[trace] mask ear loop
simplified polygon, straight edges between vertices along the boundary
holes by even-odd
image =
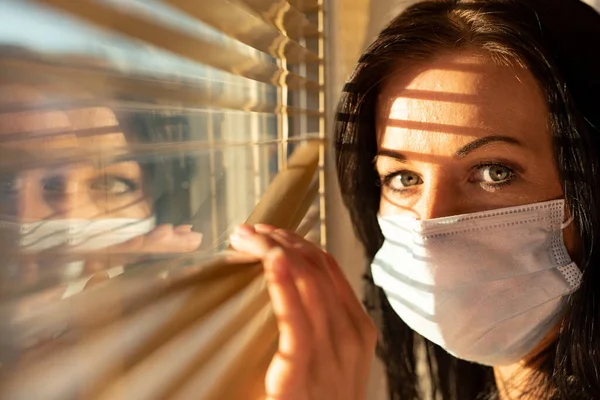
[[[573,215],[572,217],[571,215],[566,221],[561,224],[561,230],[563,230],[571,224],[574,219]]]

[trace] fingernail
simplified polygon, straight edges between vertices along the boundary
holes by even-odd
[[[157,235],[161,235],[172,232],[174,226],[171,224],[162,224],[157,226],[149,233],[152,234]]]
[[[264,265],[265,265],[265,272],[266,276],[272,280],[284,280],[290,278],[290,272],[285,260],[284,251],[280,248],[276,248],[269,251],[266,257]]]
[[[203,235],[202,233],[194,232],[190,232],[188,238],[188,248],[191,250],[197,250],[200,246],[202,242]]]
[[[234,230],[231,236],[231,239],[240,238],[238,239],[246,238],[251,236],[255,233],[254,229],[246,225],[238,225]]]
[[[264,224],[256,224],[254,227],[257,232],[262,233],[270,233],[278,229],[270,225]]]
[[[178,232],[191,232],[193,227],[193,225],[181,225],[174,229]]]

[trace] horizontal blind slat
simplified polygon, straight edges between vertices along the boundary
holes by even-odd
[[[7,83],[42,84],[60,92],[62,88],[67,94],[75,85],[93,92],[96,99],[112,99],[116,97],[131,96],[139,97],[140,101],[147,99],[160,103],[152,104],[152,109],[207,107],[275,114],[322,116],[322,112],[317,110],[263,103],[241,90],[237,91],[230,90],[225,93],[215,93],[210,81],[179,82],[138,77],[105,69],[94,69],[50,62],[41,63],[31,60],[15,58],[0,58],[0,69],[4,72],[0,76],[0,82]],[[14,111],[19,109],[19,104],[1,104],[0,112]]]
[[[316,11],[320,8],[321,0],[288,0],[291,5],[300,11],[304,13],[307,13]]]
[[[196,372],[200,370],[213,359],[219,356],[220,349],[234,338],[246,325],[250,319],[261,311],[269,302],[268,292],[264,288],[264,278],[260,275],[250,285],[219,308],[212,311],[207,317],[195,321],[178,334],[171,338],[161,347],[146,357],[102,391],[101,396],[96,400],[110,400],[117,399],[140,400],[152,398],[164,398],[168,392],[178,387]],[[230,315],[227,320],[223,319],[224,314]]]
[[[59,331],[71,321],[76,320],[80,326],[84,326],[89,329],[97,329],[113,323],[124,315],[109,312],[114,306],[114,302],[106,299],[117,299],[120,305],[131,314],[171,292],[185,289],[201,282],[213,282],[236,276],[242,277],[249,273],[248,270],[254,270],[254,277],[259,275],[262,267],[247,256],[226,252],[208,260],[192,255],[185,255],[175,260],[160,260],[146,264],[143,268],[137,269],[112,281],[107,285],[97,287],[93,290],[84,291],[75,296],[56,302],[46,304],[35,311],[22,316],[18,320],[10,319],[19,303],[27,299],[27,293],[12,300],[5,300],[0,306],[0,331],[5,332],[19,332],[18,341],[32,340],[36,337]],[[3,336],[0,341],[3,345],[13,344],[13,337]],[[164,271],[168,271],[168,280],[160,277]],[[90,314],[89,309],[94,309],[96,313]],[[195,265],[190,267],[191,262]]]
[[[58,151],[49,153],[23,152],[13,152],[9,149],[0,151],[0,168],[7,170],[24,170],[72,164],[88,161],[100,163],[125,161],[135,159],[139,160],[158,155],[165,157],[186,154],[232,149],[236,147],[245,148],[249,146],[258,146],[271,147],[282,142],[277,139],[241,141],[220,141],[216,142],[204,141],[194,141],[175,143],[164,143],[131,145],[127,147],[117,147],[113,149],[90,149],[74,152],[70,150]],[[313,143],[323,143],[322,139],[315,135],[305,135],[287,139],[286,143],[302,142]],[[295,217],[299,218],[298,223],[305,215],[300,211]],[[81,131],[66,131],[75,133],[81,138]]]
[[[269,304],[265,313],[258,314],[254,319],[260,319],[258,328],[247,333],[248,337],[244,346],[238,350],[238,354],[228,360],[226,371],[214,383],[206,393],[205,386],[193,378],[178,392],[173,396],[173,400],[184,400],[194,398],[196,394],[202,392],[202,396],[196,397],[200,400],[220,400],[224,399],[239,400],[258,400],[264,398],[264,384],[262,393],[255,393],[259,398],[247,397],[250,393],[242,393],[243,397],[234,397],[237,387],[231,383],[238,381],[246,382],[251,381],[264,381],[266,369],[260,368],[265,364],[261,361],[267,357],[272,358],[276,353],[279,334],[277,327],[277,321]]]
[[[225,49],[216,43],[178,31],[130,14],[116,8],[90,0],[79,0],[75,2],[70,0],[35,0],[41,3],[62,10],[108,30],[125,35],[187,58],[227,72],[254,80],[278,86],[286,86],[290,89],[305,89],[315,91],[319,90],[319,84],[279,67],[273,63],[258,59],[231,49]]]
[[[311,141],[297,148],[288,160],[287,168],[279,172],[267,189],[246,222],[250,225],[262,223],[295,230],[300,222],[297,213],[305,207],[305,213],[308,208],[305,203],[309,200],[304,197],[310,190],[318,167],[319,151],[324,142],[316,141]]]
[[[124,319],[119,319],[115,324],[102,327],[95,334],[88,333],[84,340],[59,348],[37,363],[13,372],[0,388],[0,394],[15,400],[28,399],[32,396],[40,398],[43,390],[43,399],[56,400],[76,397],[79,387],[72,382],[82,384],[88,393],[92,391],[120,374],[123,363],[130,364],[140,357],[144,357],[183,328],[218,307],[234,294],[244,289],[257,276],[251,269],[247,269],[244,276],[232,276],[216,281],[199,283],[198,286],[167,295],[136,313]],[[40,384],[35,391],[25,383],[31,378]],[[88,356],[90,362],[80,363],[82,352]],[[60,364],[55,363],[57,359],[61,360]]]
[[[314,25],[307,19],[305,15],[292,6],[287,0],[234,0],[245,3],[261,15],[264,20],[270,23],[289,37],[296,40],[313,37],[318,37],[320,34],[318,27]]]
[[[285,58],[289,63],[312,62],[318,62],[320,57],[295,41],[283,35],[276,29],[240,6],[236,6],[225,0],[215,0],[211,2],[181,0],[165,0],[169,4],[219,30],[225,34],[274,57],[280,59]]]
[[[234,347],[225,349],[221,365],[217,365],[221,374],[215,379],[205,379],[203,371],[199,371],[177,390],[166,398],[177,400],[197,399],[202,400],[218,400],[227,399],[236,400],[227,395],[237,377],[249,375],[259,379],[265,375],[263,371],[258,370],[259,364],[266,354],[275,355],[273,343],[278,337],[276,320],[269,304],[264,310],[253,318],[243,332],[242,341]]]

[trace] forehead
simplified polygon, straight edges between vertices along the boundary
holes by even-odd
[[[45,149],[96,146],[106,147],[123,146],[126,142],[114,112],[107,107],[83,105],[78,106],[78,101],[87,100],[85,96],[78,94],[69,95],[68,99],[55,93],[38,88],[16,85],[0,85],[0,141],[3,147],[15,147],[33,150],[41,146]],[[98,135],[90,134],[95,128],[103,128]],[[63,106],[59,107],[47,106],[53,103],[57,104],[62,101]]]
[[[381,92],[377,108],[378,143],[380,147],[399,149],[406,147],[444,153],[480,137],[491,135],[511,136],[525,143],[549,140],[548,125],[548,110],[536,81],[528,71],[521,68],[496,64],[483,57],[468,54],[446,55],[409,76],[398,74],[388,81]]]

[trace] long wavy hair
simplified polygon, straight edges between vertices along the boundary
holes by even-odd
[[[336,118],[335,131],[337,171],[344,202],[349,210],[355,230],[371,261],[384,241],[376,219],[380,201],[379,179],[373,163],[377,151],[375,120],[378,95],[389,77],[422,67],[443,53],[473,50],[497,63],[525,67],[537,81],[547,103],[549,123],[554,140],[555,156],[566,199],[582,242],[581,267],[583,271],[583,282],[579,290],[569,298],[569,313],[563,320],[557,339],[539,356],[536,372],[527,384],[527,394],[539,399],[600,399],[600,264],[599,260],[600,198],[600,151],[600,15],[579,0],[442,0],[420,2],[406,9],[385,28],[361,57],[343,92]],[[381,289],[375,286],[368,268],[365,275],[365,303],[380,331],[378,354],[386,365],[390,399],[422,399],[425,395],[418,381],[424,377],[418,372],[420,355],[424,351],[425,376],[430,382],[434,398],[459,400],[498,397],[492,368],[457,359],[410,329],[394,312]]]

